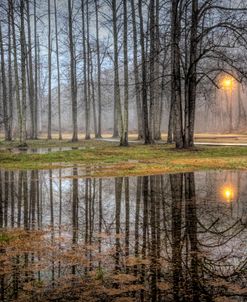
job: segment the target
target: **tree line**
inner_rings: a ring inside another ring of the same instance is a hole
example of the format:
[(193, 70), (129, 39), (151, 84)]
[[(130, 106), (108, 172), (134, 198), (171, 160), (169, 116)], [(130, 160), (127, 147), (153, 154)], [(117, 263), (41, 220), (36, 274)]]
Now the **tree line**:
[[(213, 98), (214, 90), (220, 88), (220, 79), (223, 75), (230, 76), (244, 86), (246, 79), (246, 45), (247, 5), (244, 1), (216, 0), (106, 0), (69, 0), (65, 1), (49, 0), (45, 1), (29, 0), (5, 0), (1, 2), (0, 39), (1, 63), (1, 110), (0, 121), (6, 140), (11, 140), (15, 136), (14, 128), (18, 129), (18, 137), (21, 145), (25, 145), (27, 138), (37, 139), (41, 130), (46, 129), (48, 139), (52, 138), (54, 119), (59, 133), (59, 139), (62, 139), (63, 120), (61, 108), (65, 94), (69, 101), (73, 141), (77, 141), (82, 124), (85, 134), (85, 139), (90, 139), (92, 134), (97, 138), (101, 138), (104, 125), (102, 125), (102, 113), (107, 102), (104, 92), (108, 89), (111, 96), (112, 116), (112, 136), (120, 138), (120, 145), (127, 146), (128, 142), (130, 106), (134, 104), (138, 137), (146, 144), (152, 144), (161, 139), (161, 124), (167, 119), (168, 144), (175, 142), (176, 148), (186, 148), (193, 147), (197, 104), (203, 99), (209, 100)], [(244, 106), (240, 104), (239, 108), (244, 112)], [(41, 121), (45, 112), (46, 118)]]

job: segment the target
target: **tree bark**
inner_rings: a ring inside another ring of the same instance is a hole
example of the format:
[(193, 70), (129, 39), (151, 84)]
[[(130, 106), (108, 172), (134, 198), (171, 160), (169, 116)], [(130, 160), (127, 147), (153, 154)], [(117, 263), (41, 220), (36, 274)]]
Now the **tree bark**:
[(155, 0), (150, 0), (149, 8), (150, 10), (150, 84), (149, 82), (150, 90), (150, 102), (149, 117), (149, 121), (150, 137), (151, 143), (154, 143), (155, 119), (154, 121), (154, 105), (157, 100), (158, 99), (154, 99), (156, 94), (154, 88), (155, 90)]
[(76, 73), (74, 53), (73, 29), (72, 15), (71, 0), (68, 0), (68, 4), (69, 32), (69, 41), (70, 61), (70, 78), (71, 92), (72, 112), (73, 133), (72, 138), (72, 142), (74, 142), (78, 141), (78, 136), (77, 115), (77, 107), (76, 78)]
[(35, 50), (34, 59), (34, 63), (35, 68), (34, 73), (34, 139), (38, 139), (38, 58), (37, 39), (37, 24), (36, 5), (36, 0), (34, 0), (34, 52)]
[(94, 78), (93, 73), (93, 66), (92, 51), (90, 51), (90, 78), (92, 93), (92, 97), (93, 113), (94, 130), (95, 137), (97, 137), (98, 130), (97, 129), (97, 116), (96, 109), (95, 92)]
[(22, 145), (25, 146), (26, 144), (26, 56), (27, 58), (26, 50), (25, 31), (25, 19), (24, 14), (25, 4), (24, 0), (20, 0), (20, 12), (21, 20), (20, 35), (21, 55), (21, 69), (22, 89), (22, 123), (23, 121), (22, 128)]
[(247, 118), (246, 111), (244, 107), (242, 98), (241, 93), (241, 84), (239, 83), (237, 84), (238, 88), (237, 86), (238, 109), (238, 130), (243, 131), (246, 127)]
[(173, 133), (174, 135), (174, 109), (173, 105), (174, 105), (172, 101), (171, 100), (170, 105), (169, 119), (168, 126), (168, 131), (167, 142), (168, 144), (172, 144), (174, 140)]
[(23, 142), (23, 120), (21, 104), (19, 88), (19, 73), (17, 57), (17, 46), (15, 30), (14, 15), (14, 13), (13, 0), (9, 0), (10, 9), (11, 19), (12, 32), (13, 42), (14, 60), (14, 64), (15, 84), (15, 89), (16, 101), (17, 115), (18, 121), (19, 139), (19, 143), (22, 144)]
[(124, 25), (123, 41), (124, 55), (124, 111), (123, 116), (124, 114), (123, 121), (123, 136), (121, 136), (121, 140), (120, 144), (123, 146), (128, 146), (128, 116), (129, 96), (129, 89), (128, 84), (129, 86), (128, 66), (128, 22), (127, 1), (123, 1), (123, 9), (124, 21), (123, 19)]
[(141, 53), (142, 73), (142, 98), (143, 118), (143, 122), (144, 142), (146, 144), (151, 144), (152, 141), (150, 136), (149, 123), (148, 105), (147, 98), (147, 78), (146, 63), (145, 42), (145, 37), (143, 25), (142, 3), (142, 1), (140, 0), (138, 1), (138, 6), (140, 22), (140, 35)]
[(135, 88), (136, 108), (137, 112), (137, 116), (138, 136), (138, 140), (143, 139), (143, 115), (141, 101), (140, 91), (139, 78), (138, 57), (137, 36), (136, 20), (135, 7), (135, 1), (131, 0), (131, 13), (132, 17), (133, 35), (133, 56), (134, 70)]
[(112, 0), (112, 7), (113, 27), (113, 40), (114, 48), (114, 96), (116, 109), (117, 113), (118, 127), (118, 131), (120, 134), (120, 146), (122, 143), (123, 133), (124, 129), (123, 124), (123, 120), (121, 107), (120, 90), (119, 83), (119, 79), (118, 52), (118, 41), (117, 22), (116, 1), (117, 0)]
[(31, 127), (31, 138), (34, 139), (35, 133), (35, 121), (34, 102), (34, 88), (33, 69), (32, 49), (31, 31), (30, 16), (29, 4), (29, 0), (26, 0), (26, 5), (27, 23), (28, 43), (27, 47), (28, 51), (28, 58), (27, 62), (29, 67), (28, 69), (29, 87), (29, 99)]
[(81, 4), (82, 20), (82, 30), (83, 48), (83, 79), (84, 77), (83, 85), (83, 89), (85, 108), (85, 122), (86, 120), (85, 127), (86, 134), (85, 138), (87, 138), (88, 128), (88, 122), (86, 118), (87, 112), (88, 95), (87, 90), (87, 62), (86, 51), (87, 53), (86, 45), (86, 41), (85, 22), (85, 5), (84, 0), (81, 0)]
[(48, 0), (48, 126), (47, 139), (52, 139), (51, 128), (51, 117), (52, 119), (51, 112), (51, 71), (52, 73), (51, 68), (51, 19), (50, 4), (50, 0)]
[(189, 122), (188, 127), (185, 128), (185, 146), (186, 148), (194, 146), (194, 135), (195, 113), (196, 97), (197, 75), (197, 53), (198, 43), (197, 39), (198, 23), (198, 0), (192, 0), (192, 14), (191, 18), (192, 24), (191, 23), (190, 46), (190, 64), (187, 83), (188, 87), (188, 104), (189, 108), (188, 113), (189, 118), (188, 119)]
[(162, 95), (162, 89), (160, 83), (160, 39), (159, 22), (159, 18), (160, 4), (159, 0), (156, 0), (155, 3), (155, 29), (154, 27), (155, 33), (155, 55), (154, 59), (155, 63), (154, 65), (155, 69), (154, 90), (155, 94), (154, 95), (154, 140), (161, 140), (161, 133), (162, 111), (162, 101), (163, 101), (161, 97)]
[(85, 137), (87, 140), (91, 138), (90, 135), (90, 117), (91, 111), (90, 113), (91, 101), (91, 95), (90, 76), (90, 53), (91, 51), (89, 29), (89, 5), (87, 0), (86, 3), (86, 23), (87, 31), (86, 29), (87, 35), (87, 39), (86, 37), (87, 45), (87, 87), (87, 91), (86, 110), (86, 137)]
[(55, 27), (56, 45), (56, 54), (57, 72), (57, 78), (58, 92), (57, 90), (58, 96), (58, 118), (59, 136), (59, 140), (62, 140), (62, 136), (61, 121), (61, 96), (60, 77), (60, 63), (59, 56), (58, 33), (57, 14), (57, 2), (58, 1), (54, 0), (54, 4), (55, 22)]
[(97, 62), (97, 81), (98, 99), (98, 131), (96, 135), (97, 138), (101, 138), (102, 136), (102, 107), (101, 102), (102, 104), (101, 87), (101, 68), (100, 55), (99, 36), (99, 20), (98, 15), (99, 5), (98, 0), (94, 0), (95, 4), (96, 22), (96, 44)]
[(176, 148), (183, 148), (183, 131), (182, 112), (181, 89), (181, 85), (180, 62), (180, 48), (179, 46), (181, 34), (181, 23), (179, 11), (179, 4), (180, 0), (174, 0), (172, 3), (171, 31), (171, 109), (170, 114), (172, 114), (172, 109), (173, 111), (174, 134), (175, 138)]
[(13, 109), (13, 85), (12, 80), (13, 82), (12, 75), (12, 49), (11, 30), (11, 6), (9, 2), (8, 3), (8, 49), (8, 100), (9, 104), (8, 109), (8, 120), (9, 118), (8, 125), (8, 140), (12, 140), (12, 135), (13, 117), (14, 114)]
[(8, 96), (7, 89), (5, 65), (5, 53), (3, 45), (2, 32), (2, 23), (0, 20), (0, 41), (1, 61), (1, 77), (2, 87), (3, 107), (3, 119), (5, 135), (5, 140), (10, 140), (9, 136), (9, 125), (8, 106)]

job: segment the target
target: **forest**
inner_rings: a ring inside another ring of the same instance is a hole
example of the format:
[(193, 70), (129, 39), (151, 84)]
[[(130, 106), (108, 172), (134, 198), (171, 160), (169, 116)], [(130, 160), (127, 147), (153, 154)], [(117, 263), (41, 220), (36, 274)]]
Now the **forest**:
[(247, 0), (0, 0), (0, 296), (0, 302), (68, 302), (244, 302), (247, 298), (247, 65)]
[(165, 1), (160, 0), (144, 1), (61, 1), (28, 1), (2, 0), (1, 5), (0, 49), (1, 53), (1, 112), (0, 121), (5, 140), (19, 139), (20, 145), (25, 145), (28, 139), (38, 139), (42, 133), (48, 139), (52, 139), (52, 133), (57, 133), (60, 140), (64, 131), (71, 133), (71, 141), (77, 141), (80, 133), (84, 134), (85, 139), (101, 138), (104, 133), (112, 134), (113, 139), (119, 137), (121, 146), (128, 145), (128, 133), (135, 133), (147, 145), (161, 139), (162, 133), (167, 133), (167, 143), (175, 143), (177, 148), (188, 148), (194, 145), (194, 131), (230, 133), (246, 131), (246, 106), (244, 102), (246, 95), (246, 35), (247, 9), (245, 1), (185, 1)]

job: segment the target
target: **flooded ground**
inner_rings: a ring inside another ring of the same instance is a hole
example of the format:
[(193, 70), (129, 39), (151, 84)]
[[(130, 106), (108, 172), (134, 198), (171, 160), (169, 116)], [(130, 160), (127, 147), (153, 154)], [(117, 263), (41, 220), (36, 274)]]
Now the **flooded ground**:
[(118, 301), (123, 302), (142, 301), (247, 301), (247, 172), (230, 171), (189, 173), (154, 176), (96, 179), (82, 178), (84, 172), (76, 167), (59, 170), (39, 171), (0, 171), (0, 275), (1, 301)]
[[(0, 148), (0, 151), (8, 151), (12, 153), (18, 154), (22, 153), (33, 154), (46, 154), (52, 152), (70, 151), (73, 150), (83, 150), (87, 148), (83, 146), (81, 147), (74, 147), (64, 146), (62, 147), (48, 147), (32, 148), (26, 147), (28, 148), (4, 148)], [(93, 148), (92, 146), (91, 148)]]

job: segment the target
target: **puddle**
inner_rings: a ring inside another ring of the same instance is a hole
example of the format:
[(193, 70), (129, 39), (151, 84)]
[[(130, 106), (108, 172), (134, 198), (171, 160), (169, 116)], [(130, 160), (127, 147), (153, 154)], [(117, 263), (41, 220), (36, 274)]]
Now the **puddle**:
[[(247, 215), (247, 172), (240, 171), (200, 172), (154, 176), (93, 179), (80, 178), (83, 173), (80, 168), (75, 167), (57, 170), (41, 171), (0, 171), (0, 226), (2, 233), (0, 240), (0, 284), (2, 301), (51, 301), (230, 301), (246, 301)], [(10, 235), (4, 233), (7, 228)]]

